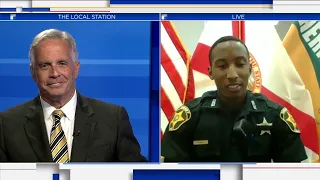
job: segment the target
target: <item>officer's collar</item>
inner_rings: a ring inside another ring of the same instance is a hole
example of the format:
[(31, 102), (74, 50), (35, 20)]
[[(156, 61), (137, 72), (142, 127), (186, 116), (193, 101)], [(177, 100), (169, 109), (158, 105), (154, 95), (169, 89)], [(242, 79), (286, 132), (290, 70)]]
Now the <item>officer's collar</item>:
[[(246, 101), (243, 109), (244, 109), (250, 112), (262, 112), (266, 110), (265, 104), (260, 102), (255, 99), (253, 94), (252, 92), (248, 90), (247, 93), (246, 97)], [(205, 106), (208, 107), (216, 109), (218, 109), (222, 108), (222, 104), (221, 100), (218, 96), (217, 90), (215, 93), (210, 93), (210, 96), (206, 95), (208, 96), (205, 97), (211, 99), (208, 101), (207, 102)]]

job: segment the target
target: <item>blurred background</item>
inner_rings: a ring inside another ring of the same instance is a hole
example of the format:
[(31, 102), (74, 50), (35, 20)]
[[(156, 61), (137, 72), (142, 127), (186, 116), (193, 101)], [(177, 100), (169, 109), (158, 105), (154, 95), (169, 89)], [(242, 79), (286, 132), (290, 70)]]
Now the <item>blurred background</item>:
[[(178, 33), (190, 54), (192, 54), (195, 50), (200, 37), (202, 32), (204, 28), (204, 21), (172, 21)], [(275, 28), (281, 40), (283, 40), (289, 29), (292, 23), (292, 21), (279, 21), (275, 26)]]

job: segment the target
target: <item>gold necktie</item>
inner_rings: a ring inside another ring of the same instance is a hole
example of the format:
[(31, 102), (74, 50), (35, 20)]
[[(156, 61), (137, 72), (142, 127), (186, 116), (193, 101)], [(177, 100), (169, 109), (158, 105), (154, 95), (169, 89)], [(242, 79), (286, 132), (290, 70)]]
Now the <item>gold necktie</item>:
[(53, 119), (54, 121), (53, 126), (51, 131), (50, 142), (50, 147), (52, 155), (53, 161), (57, 163), (64, 163), (69, 162), (69, 156), (68, 149), (67, 140), (63, 131), (60, 120), (64, 115), (64, 113), (60, 110), (55, 110), (52, 115), (53, 115)]

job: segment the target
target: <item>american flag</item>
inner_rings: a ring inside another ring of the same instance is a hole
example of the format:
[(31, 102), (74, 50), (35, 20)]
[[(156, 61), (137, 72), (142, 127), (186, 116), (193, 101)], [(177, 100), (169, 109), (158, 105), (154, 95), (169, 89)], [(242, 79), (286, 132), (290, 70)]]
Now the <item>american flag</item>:
[(186, 50), (181, 41), (173, 25), (170, 21), (162, 21), (161, 24), (161, 89), (161, 133), (163, 134), (168, 124), (173, 117), (176, 109), (186, 102), (194, 98), (194, 84), (193, 75), (192, 71), (190, 67), (191, 56)]

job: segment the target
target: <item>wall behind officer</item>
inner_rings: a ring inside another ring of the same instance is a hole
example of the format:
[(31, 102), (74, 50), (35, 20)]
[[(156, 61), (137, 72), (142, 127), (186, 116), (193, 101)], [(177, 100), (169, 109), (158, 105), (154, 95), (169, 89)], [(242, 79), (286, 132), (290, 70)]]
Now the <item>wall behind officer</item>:
[[(96, 162), (119, 161), (125, 162), (134, 161), (147, 161), (140, 153), (140, 146), (133, 134), (127, 111), (122, 107), (86, 97), (76, 91), (76, 85), (75, 81), (78, 77), (80, 66), (76, 44), (74, 39), (69, 33), (54, 29), (49, 29), (38, 34), (34, 39), (31, 45), (30, 52), (30, 69), (32, 76), (38, 87), (39, 91), (39, 96), (30, 101), (12, 108), (4, 112), (0, 116), (0, 162), (54, 162), (63, 163), (71, 161), (78, 162)], [(63, 115), (58, 124), (55, 125), (54, 110), (61, 110)], [(52, 136), (53, 128), (57, 129), (59, 123), (62, 129), (59, 136), (55, 137)], [(53, 143), (61, 137), (58, 143)], [(59, 152), (65, 152), (61, 157)]]
[(269, 101), (266, 97), (261, 94), (254, 94), (247, 89), (249, 77), (251, 73), (251, 66), (249, 62), (250, 55), (248, 50), (244, 43), (238, 38), (231, 36), (227, 36), (219, 39), (211, 47), (209, 56), (210, 62), (210, 66), (208, 72), (210, 79), (214, 80), (217, 87), (217, 91), (209, 91), (203, 94), (203, 96), (195, 99), (188, 102), (177, 110), (172, 120), (165, 131), (161, 147), (162, 159), (165, 162), (200, 162), (204, 161), (219, 162), (271, 162), (271, 160), (278, 162), (300, 162), (307, 159), (306, 153), (300, 137), (300, 132), (296, 125), (295, 121), (287, 110), (274, 102)]

